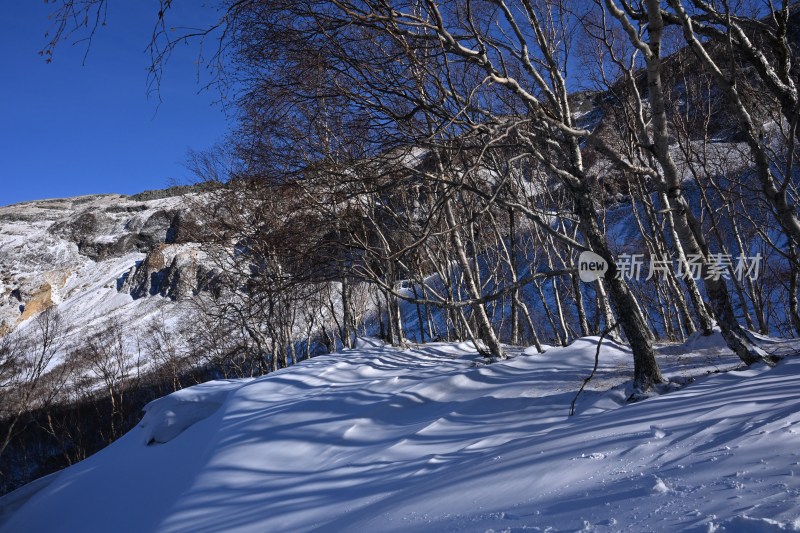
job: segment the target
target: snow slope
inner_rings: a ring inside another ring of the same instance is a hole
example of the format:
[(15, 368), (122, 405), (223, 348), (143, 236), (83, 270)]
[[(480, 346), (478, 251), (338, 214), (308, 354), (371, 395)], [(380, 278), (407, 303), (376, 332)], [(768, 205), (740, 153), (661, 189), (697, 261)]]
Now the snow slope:
[(168, 264), (175, 256), (193, 248), (192, 242), (168, 243), (173, 217), (188, 210), (186, 196), (170, 196), (142, 201), (136, 196), (106, 194), (61, 199), (41, 200), (0, 207), (0, 335), (17, 328), (24, 335), (34, 316), (47, 307), (54, 306), (62, 316), (72, 337), (80, 339), (114, 318), (130, 332), (163, 314), (169, 322), (179, 320), (187, 311), (187, 303), (156, 295), (136, 299), (122, 289), (127, 275), (144, 260), (153, 247), (160, 246)]
[(0, 499), (0, 531), (470, 531), (776, 531), (800, 529), (800, 360), (788, 358), (772, 369), (765, 367), (711, 374), (738, 366), (732, 354), (713, 346), (664, 350), (659, 356), (668, 376), (686, 387), (633, 404), (625, 403), (631, 353), (604, 340), (598, 373), (578, 400), (576, 417), (567, 416), (575, 392), (592, 368), (597, 338), (584, 338), (565, 348), (552, 348), (542, 355), (518, 351), (510, 360), (485, 366), (469, 344), (432, 344), (402, 352), (365, 339), (354, 350), (314, 359), (255, 380), (213, 382), (176, 393), (150, 404), (141, 425), (98, 454), (56, 475)]

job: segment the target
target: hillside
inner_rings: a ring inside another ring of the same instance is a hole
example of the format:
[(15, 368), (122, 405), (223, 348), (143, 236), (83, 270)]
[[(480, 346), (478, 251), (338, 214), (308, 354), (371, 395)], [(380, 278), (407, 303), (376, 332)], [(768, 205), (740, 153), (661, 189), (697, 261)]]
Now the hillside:
[(198, 382), (186, 373), (200, 364), (175, 348), (192, 309), (191, 300), (210, 268), (193, 235), (200, 225), (192, 216), (190, 206), (199, 191), (171, 189), (131, 196), (99, 195), (36, 201), (0, 207), (0, 435), (0, 494), (75, 462), (113, 441), (138, 421), (141, 406), (151, 399), (176, 389), (183, 382)]
[[(206, 255), (213, 247), (197, 241), (209, 219), (200, 221), (191, 213), (199, 194), (185, 191), (162, 191), (133, 196), (103, 195), (33, 202), (0, 208), (0, 342), (40, 344), (40, 312), (51, 307), (64, 322), (43, 369), (45, 378), (29, 401), (20, 404), (25, 410), (22, 417), (15, 413), (13, 399), (0, 412), (0, 431), (16, 420), (21, 421), (0, 466), (0, 494), (85, 458), (110, 443), (139, 422), (141, 406), (152, 399), (210, 378), (256, 375), (346, 346), (347, 335), (343, 334), (343, 288), (339, 280), (293, 284), (284, 289), (285, 306), (266, 314), (265, 301), (241, 299), (239, 291), (224, 292), (205, 318), (196, 315), (198, 296), (208, 296), (203, 283), (219, 264)], [(458, 314), (436, 306), (417, 305), (396, 299), (389, 305), (373, 283), (352, 276), (348, 294), (353, 336), (386, 335), (388, 308), (396, 304), (404, 336), (413, 341), (469, 339), (471, 314)], [(541, 342), (556, 345), (581, 337), (576, 296), (582, 293), (591, 333), (599, 332), (603, 313), (592, 287), (584, 286), (580, 293), (567, 283), (546, 281), (527, 284), (520, 293), (520, 305), (530, 313), (525, 320), (519, 316), (521, 341), (531, 345), (534, 327)], [(636, 218), (625, 200), (607, 199), (604, 215), (608, 239), (619, 253), (644, 249)], [(518, 234), (518, 276), (526, 276), (543, 265), (542, 253), (556, 253), (545, 260), (569, 263), (572, 252), (559, 252), (537, 238), (535, 228), (521, 223)], [(496, 243), (488, 245), (479, 259), (487, 293), (496, 282), (496, 269), (505, 262)], [(507, 299), (487, 308), (503, 342), (511, 342), (511, 301)], [(674, 341), (664, 309), (649, 303), (655, 333)], [(282, 364), (267, 348), (254, 346), (244, 328), (256, 326), (284, 357)], [(443, 276), (458, 276), (458, 269), (450, 262), (449, 270), (426, 276), (426, 287), (444, 289)], [(423, 294), (419, 282), (399, 281), (398, 290), (407, 297)], [(787, 317), (776, 314), (772, 323), (780, 325)], [(249, 313), (242, 321), (230, 308)], [(715, 149), (733, 151), (729, 145), (720, 142)], [(275, 323), (284, 323), (276, 341)], [(647, 288), (643, 287), (642, 302), (648, 302)], [(458, 285), (455, 297), (466, 297)], [(768, 333), (783, 335), (780, 326)]]
[[(168, 283), (154, 287), (150, 277), (154, 272), (163, 278), (184, 276), (200, 267), (197, 250), (188, 229), (193, 223), (189, 218), (186, 196), (141, 196), (99, 195), (28, 202), (0, 208), (0, 332), (29, 327), (31, 318), (50, 306), (55, 306), (63, 316), (74, 336), (84, 335), (105, 320), (117, 319), (132, 330), (163, 309), (169, 314), (178, 313), (181, 306), (165, 305), (192, 293), (192, 286), (170, 287)], [(160, 269), (152, 270), (157, 255), (161, 265)]]
[[(637, 404), (625, 404), (630, 372), (630, 351), (607, 340), (601, 346), (598, 372), (576, 404), (576, 416), (568, 417), (570, 402), (592, 367), (598, 338), (583, 338), (566, 348), (516, 351), (510, 360), (485, 367), (469, 344), (434, 344), (403, 351), (362, 338), (355, 349), (317, 358), (255, 380), (216, 381), (186, 389), (151, 403), (141, 423), (119, 441), (84, 462), (4, 497), (1, 531), (409, 531), (778, 531), (800, 529), (798, 432), (800, 428), (800, 362), (790, 357), (774, 368), (759, 366), (736, 372), (738, 361), (716, 336), (661, 350), (659, 360), (673, 385)], [(764, 340), (775, 352), (797, 350), (797, 346)]]

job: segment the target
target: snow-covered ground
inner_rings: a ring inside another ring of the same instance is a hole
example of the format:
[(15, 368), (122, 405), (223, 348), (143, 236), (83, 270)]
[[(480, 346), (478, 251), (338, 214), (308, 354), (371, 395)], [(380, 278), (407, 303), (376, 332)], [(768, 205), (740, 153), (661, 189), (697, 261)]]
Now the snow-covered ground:
[(356, 349), (314, 359), (255, 380), (209, 382), (150, 403), (141, 425), (92, 458), (0, 499), (2, 532), (41, 531), (579, 531), (776, 531), (800, 529), (800, 359), (786, 358), (773, 369), (766, 366), (716, 373), (738, 367), (737, 359), (708, 339), (662, 350), (659, 358), (667, 375), (683, 387), (633, 404), (625, 403), (631, 356), (625, 348), (603, 341), (598, 373), (578, 400), (575, 417), (568, 417), (570, 403), (593, 364), (598, 338), (583, 338), (565, 348), (552, 348), (540, 355), (531, 350), (515, 352), (510, 360), (485, 366), (469, 344), (433, 344), (402, 351), (361, 339)]

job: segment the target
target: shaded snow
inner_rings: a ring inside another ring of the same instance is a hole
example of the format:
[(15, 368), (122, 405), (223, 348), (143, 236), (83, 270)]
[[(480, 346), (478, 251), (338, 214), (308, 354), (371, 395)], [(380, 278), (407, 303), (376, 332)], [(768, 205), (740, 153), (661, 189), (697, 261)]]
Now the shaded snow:
[[(0, 501), (0, 506), (27, 501), (0, 528), (4, 532), (31, 531), (537, 531), (780, 531), (800, 528), (800, 360), (789, 359), (772, 368), (761, 366), (703, 377), (708, 373), (737, 366), (736, 359), (717, 350), (661, 354), (667, 376), (682, 381), (696, 380), (681, 389), (634, 404), (624, 403), (631, 353), (604, 340), (598, 374), (578, 401), (576, 417), (567, 417), (570, 401), (593, 365), (597, 338), (584, 338), (565, 348), (551, 348), (543, 355), (517, 355), (507, 361), (484, 366), (469, 344), (434, 344), (403, 352), (361, 339), (356, 350), (317, 358), (255, 380), (214, 382), (185, 390), (150, 404), (142, 424), (103, 451), (53, 477), (47, 486), (24, 498), (15, 492)], [(154, 436), (165, 444), (146, 446)]]
[(148, 444), (169, 442), (193, 424), (210, 416), (222, 405), (230, 392), (242, 386), (242, 380), (215, 380), (177, 391), (148, 403), (143, 409), (145, 414), (138, 426), (143, 430), (144, 443)]

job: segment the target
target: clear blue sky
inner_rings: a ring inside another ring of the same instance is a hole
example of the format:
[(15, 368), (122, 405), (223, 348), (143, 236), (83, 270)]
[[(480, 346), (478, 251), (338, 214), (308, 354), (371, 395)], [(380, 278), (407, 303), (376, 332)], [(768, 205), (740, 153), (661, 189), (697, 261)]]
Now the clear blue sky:
[(0, 206), (28, 200), (111, 192), (129, 194), (185, 181), (191, 175), (183, 167), (187, 149), (207, 149), (222, 138), (229, 126), (222, 107), (212, 104), (219, 96), (212, 92), (199, 92), (196, 64), (197, 48), (187, 46), (166, 65), (161, 91), (162, 102), (147, 94), (148, 43), (157, 11), (155, 0), (130, 0), (110, 2), (106, 27), (99, 29), (84, 65), (85, 45), (64, 41), (57, 49), (53, 61), (48, 65), (37, 52), (46, 44), (45, 34), (51, 25), (47, 17), (53, 8), (42, 0), (0, 0), (0, 48), (3, 57), (0, 78)]

